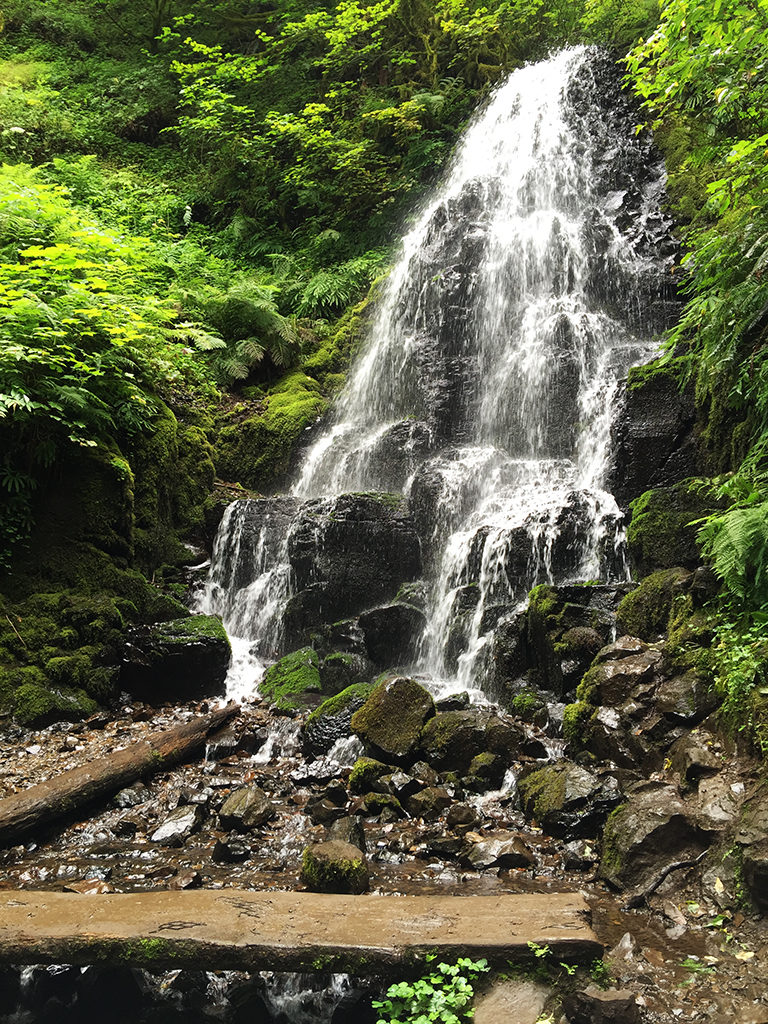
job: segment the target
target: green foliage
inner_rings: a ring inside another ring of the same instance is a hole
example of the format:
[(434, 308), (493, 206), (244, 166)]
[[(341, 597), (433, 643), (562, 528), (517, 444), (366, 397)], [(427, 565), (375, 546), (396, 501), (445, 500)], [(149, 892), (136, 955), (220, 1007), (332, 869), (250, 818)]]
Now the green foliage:
[(486, 959), (474, 961), (464, 956), (454, 964), (441, 963), (433, 970), (414, 982), (403, 981), (390, 986), (383, 1000), (372, 1002), (378, 1014), (377, 1024), (459, 1024), (471, 1020), (473, 1013), (471, 1004), (474, 996), (474, 981), (483, 973), (489, 970)]

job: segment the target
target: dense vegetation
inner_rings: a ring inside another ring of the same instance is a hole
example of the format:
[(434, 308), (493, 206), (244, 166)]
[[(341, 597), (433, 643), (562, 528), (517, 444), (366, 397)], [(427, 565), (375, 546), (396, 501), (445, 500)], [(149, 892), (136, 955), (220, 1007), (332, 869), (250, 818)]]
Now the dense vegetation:
[[(702, 523), (701, 542), (726, 586), (715, 628), (718, 672), (737, 695), (752, 689), (765, 661), (761, 632), (768, 615), (768, 362), (764, 343), (768, 326), (768, 176), (768, 14), (762, 0), (664, 0), (507, 0), (487, 7), (471, 0), (283, 0), (278, 1), (108, 0), (4, 0), (0, 15), (0, 418), (0, 565), (10, 570), (0, 664), (41, 672), (47, 663), (19, 636), (20, 608), (40, 592), (131, 594), (127, 619), (159, 614), (137, 577), (184, 558), (179, 538), (202, 538), (214, 517), (213, 475), (257, 489), (270, 487), (288, 470), (293, 444), (338, 387), (366, 316), (365, 296), (386, 265), (409, 211), (434, 180), (472, 109), (506, 71), (565, 42), (597, 42), (612, 47), (643, 102), (669, 164), (670, 194), (686, 255), (678, 268), (689, 302), (661, 363), (683, 383), (695, 380), (709, 489), (716, 492), (720, 510)], [(93, 646), (82, 630), (68, 641), (68, 653)], [(20, 685), (16, 676), (0, 690), (0, 700)]]

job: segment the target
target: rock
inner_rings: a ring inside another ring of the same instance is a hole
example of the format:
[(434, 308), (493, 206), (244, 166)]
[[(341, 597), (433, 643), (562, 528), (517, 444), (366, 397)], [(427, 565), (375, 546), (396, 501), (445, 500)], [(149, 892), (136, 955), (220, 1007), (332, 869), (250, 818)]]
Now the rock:
[(588, 870), (594, 867), (598, 859), (595, 844), (584, 840), (575, 840), (565, 844), (563, 852), (563, 864), (566, 870)]
[(120, 668), (119, 685), (131, 694), (154, 704), (170, 701), (186, 701), (224, 694), (224, 683), (231, 656), (229, 640), (220, 620), (214, 616), (197, 615), (147, 626), (138, 626), (128, 630)]
[(323, 692), (331, 695), (339, 693), (353, 685), (367, 682), (371, 676), (371, 666), (367, 659), (358, 654), (345, 652), (333, 652), (325, 657), (320, 668), (321, 687)]
[(711, 733), (695, 730), (676, 741), (671, 748), (669, 754), (672, 769), (679, 774), (684, 785), (694, 785), (704, 776), (716, 774), (722, 766), (722, 759), (716, 755), (712, 748), (714, 738)]
[(664, 365), (653, 363), (631, 369), (613, 430), (614, 465), (607, 487), (623, 509), (649, 488), (672, 485), (697, 473), (700, 461), (695, 436), (696, 414), (693, 382), (684, 383), (682, 363), (673, 361)]
[(17, 1010), (21, 992), (21, 976), (19, 970), (9, 967), (0, 967), (0, 1014), (5, 1015), (10, 1015), (13, 1011)]
[(425, 760), (432, 766), (440, 771), (454, 771), (465, 774), (475, 756), (485, 753), (498, 754), (506, 766), (513, 760), (524, 740), (524, 733), (520, 727), (484, 710), (470, 709), (464, 711), (452, 711), (437, 715), (426, 724), (421, 735), (420, 747)]
[(319, 794), (309, 798), (305, 807), (305, 811), (311, 818), (314, 824), (328, 824), (333, 821), (344, 816), (347, 802), (347, 795), (346, 788), (339, 782), (331, 785)]
[(480, 817), (476, 809), (469, 804), (459, 803), (454, 803), (449, 809), (445, 819), (448, 827), (460, 832), (466, 831), (476, 826), (480, 819)]
[(329, 893), (344, 893), (359, 894), (367, 891), (369, 887), (369, 874), (365, 857), (359, 848), (336, 839), (324, 843), (314, 844), (305, 849), (303, 856), (300, 880), (310, 891)]
[(465, 784), (468, 789), (477, 792), (484, 792), (490, 789), (496, 789), (501, 785), (506, 771), (507, 763), (505, 759), (496, 754), (485, 752), (475, 756), (470, 763)]
[(708, 843), (708, 835), (696, 825), (693, 810), (684, 804), (676, 788), (669, 784), (650, 782), (639, 785), (629, 795), (626, 802), (610, 815), (603, 830), (600, 875), (612, 884), (620, 887), (647, 884), (669, 863), (697, 855)]
[(467, 709), (470, 705), (470, 697), (468, 691), (462, 691), (436, 701), (436, 707), (437, 711), (442, 712)]
[(244, 735), (235, 726), (228, 725), (209, 736), (206, 742), (206, 760), (211, 761), (222, 760), (242, 750), (254, 751), (257, 747), (256, 737), (252, 734)]
[(626, 595), (621, 602), (616, 613), (616, 631), (647, 641), (657, 640), (666, 631), (675, 599), (683, 594), (692, 577), (691, 571), (682, 568), (672, 568), (655, 572), (643, 579), (639, 586)]
[(359, 795), (372, 791), (374, 784), (377, 780), (391, 771), (391, 767), (378, 760), (367, 757), (361, 757), (355, 763), (350, 773), (348, 784), (351, 793)]
[(701, 555), (696, 538), (699, 527), (697, 521), (724, 508), (724, 502), (715, 498), (713, 490), (705, 491), (698, 481), (685, 480), (677, 484), (648, 490), (632, 502), (632, 513), (627, 532), (627, 543), (632, 564), (641, 577), (655, 571), (680, 566), (693, 570), (699, 566)]
[(269, 668), (260, 686), (261, 693), (278, 709), (289, 710), (305, 707), (308, 703), (307, 695), (321, 692), (320, 663), (317, 653), (311, 647), (304, 647), (285, 656)]
[(230, 839), (226, 840), (217, 840), (211, 855), (213, 861), (217, 863), (240, 863), (250, 858), (252, 852), (249, 846), (236, 839)]
[(314, 755), (327, 753), (337, 740), (348, 737), (351, 733), (351, 720), (354, 713), (363, 706), (374, 690), (374, 685), (362, 683), (350, 686), (324, 702), (311, 713), (304, 728), (304, 747)]
[(361, 812), (370, 817), (378, 817), (382, 822), (393, 821), (406, 817), (406, 813), (399, 800), (394, 795), (371, 792), (362, 797)]
[(229, 831), (234, 830), (246, 832), (266, 823), (275, 817), (276, 811), (268, 796), (258, 786), (250, 786), (235, 791), (226, 799), (219, 812), (219, 818), (222, 829)]
[[(586, 672), (578, 689), (579, 698), (600, 705), (616, 706), (632, 698), (638, 699), (637, 688), (653, 679), (661, 660), (661, 651), (647, 648), (636, 654), (624, 653), (621, 657), (614, 659), (603, 656), (602, 660)], [(647, 688), (648, 697), (652, 694), (652, 688)]]
[(361, 821), (357, 817), (345, 816), (337, 819), (330, 825), (329, 832), (330, 839), (338, 840), (356, 847), (365, 854), (367, 848), (366, 844), (364, 827)]
[(768, 910), (768, 838), (762, 842), (753, 844), (745, 848), (743, 852), (742, 867), (744, 880), (751, 896), (758, 908), (764, 912)]
[(595, 834), (608, 815), (621, 802), (621, 790), (615, 778), (610, 775), (599, 776), (570, 761), (563, 760), (534, 771), (519, 780), (518, 785), (521, 802), (527, 815), (535, 819), (547, 833), (555, 836), (576, 838)]
[(330, 1019), (330, 1024), (376, 1024), (381, 1014), (373, 1008), (371, 993), (363, 989), (353, 989), (344, 994), (336, 1006)]
[(656, 707), (667, 716), (690, 725), (700, 721), (718, 706), (719, 700), (710, 687), (694, 670), (662, 682), (656, 693)]
[(299, 639), (323, 623), (332, 623), (393, 599), (404, 582), (415, 580), (421, 577), (420, 543), (406, 501), (399, 494), (343, 494), (333, 499), (314, 499), (301, 504), (288, 538), (288, 557), (294, 574), (295, 592), (285, 611), (285, 627), (288, 640)]
[(169, 888), (182, 890), (193, 889), (202, 887), (202, 877), (198, 871), (189, 869), (181, 872), (169, 883)]
[(366, 611), (358, 617), (358, 622), (363, 634), (365, 646), (368, 656), (374, 664), (383, 667), (393, 665), (410, 663), (416, 655), (419, 640), (425, 628), (426, 618), (422, 610), (411, 605), (396, 603)]
[(697, 822), (704, 831), (715, 831), (729, 828), (737, 821), (743, 801), (743, 784), (729, 782), (722, 774), (711, 778), (701, 778), (698, 785), (697, 800)]
[(411, 776), (401, 771), (388, 775), (381, 776), (381, 778), (377, 781), (402, 802), (406, 801), (426, 788), (426, 784), (421, 780), (412, 775)]
[(641, 1020), (640, 1011), (635, 994), (626, 990), (609, 989), (605, 991), (591, 984), (586, 990), (566, 995), (563, 1001), (563, 1010), (569, 1024), (640, 1024)]
[(474, 1024), (534, 1024), (544, 1018), (544, 1009), (551, 992), (547, 986), (529, 979), (512, 977), (502, 980), (494, 980), (489, 989), (476, 996), (475, 1003)]
[(526, 868), (533, 866), (535, 859), (531, 851), (518, 834), (508, 832), (500, 832), (484, 836), (480, 841), (469, 843), (461, 857), (462, 866), (476, 870), (483, 870), (496, 866), (501, 869)]
[(406, 802), (406, 808), (411, 815), (426, 820), (434, 820), (440, 817), (441, 813), (452, 805), (452, 798), (446, 789), (439, 787), (428, 787), (410, 796)]
[(435, 713), (433, 699), (427, 691), (412, 679), (398, 677), (380, 682), (365, 703), (352, 717), (351, 729), (375, 755), (400, 763), (404, 762), (415, 752), (423, 726)]
[(181, 846), (194, 832), (198, 830), (204, 818), (203, 809), (198, 805), (187, 805), (176, 808), (152, 834), (150, 838), (152, 842), (156, 842), (168, 846)]
[(145, 784), (139, 781), (130, 786), (118, 792), (113, 799), (113, 804), (119, 808), (126, 809), (134, 807), (146, 801), (150, 795), (149, 791)]

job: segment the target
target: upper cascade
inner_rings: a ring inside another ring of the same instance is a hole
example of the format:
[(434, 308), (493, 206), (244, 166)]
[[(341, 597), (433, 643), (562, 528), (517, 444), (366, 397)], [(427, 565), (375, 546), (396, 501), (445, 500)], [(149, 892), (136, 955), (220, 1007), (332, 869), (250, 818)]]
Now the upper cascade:
[[(579, 47), (517, 70), (496, 90), (468, 128), (439, 189), (418, 216), (386, 284), (371, 333), (325, 430), (307, 451), (291, 492), (297, 505), (329, 501), (343, 493), (370, 491), (406, 493), (420, 537), (427, 589), (425, 628), (418, 647), (420, 667), (434, 678), (475, 689), (495, 624), (538, 582), (625, 578), (620, 513), (607, 487), (614, 397), (629, 366), (646, 361), (677, 310), (668, 272), (675, 248), (660, 205), (664, 190), (663, 167), (644, 138), (636, 135), (632, 106), (609, 59), (595, 49)], [(274, 625), (291, 587), (290, 544), (274, 545), (268, 557), (262, 549), (241, 594), (260, 595), (248, 626), (243, 623), (243, 602), (232, 593), (232, 544), (220, 535), (209, 593), (220, 595), (208, 608), (229, 615), (238, 635), (276, 637)], [(242, 546), (237, 515), (222, 529)]]

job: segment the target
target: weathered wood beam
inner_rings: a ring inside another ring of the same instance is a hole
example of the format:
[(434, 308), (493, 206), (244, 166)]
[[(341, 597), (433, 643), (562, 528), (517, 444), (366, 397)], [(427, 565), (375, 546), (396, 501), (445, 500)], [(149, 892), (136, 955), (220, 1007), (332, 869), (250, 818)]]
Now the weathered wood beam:
[(240, 709), (238, 704), (229, 705), (172, 728), (150, 735), (147, 739), (59, 774), (45, 782), (0, 800), (0, 848), (17, 842), (33, 832), (56, 821), (70, 818), (82, 809), (105, 799), (131, 783), (188, 760), (202, 750), (209, 734), (234, 715)]
[(581, 895), (560, 893), (487, 896), (349, 896), (286, 892), (257, 892), (231, 889), (94, 895), (34, 892), (0, 893), (0, 963), (128, 964), (151, 969), (182, 967), (302, 972), (316, 970), (361, 973), (403, 972), (423, 964), (427, 953), (451, 961), (460, 956), (485, 957), (493, 964), (531, 960), (529, 942), (548, 947), (559, 960), (584, 962), (602, 954), (603, 949), (589, 925), (589, 908)]

